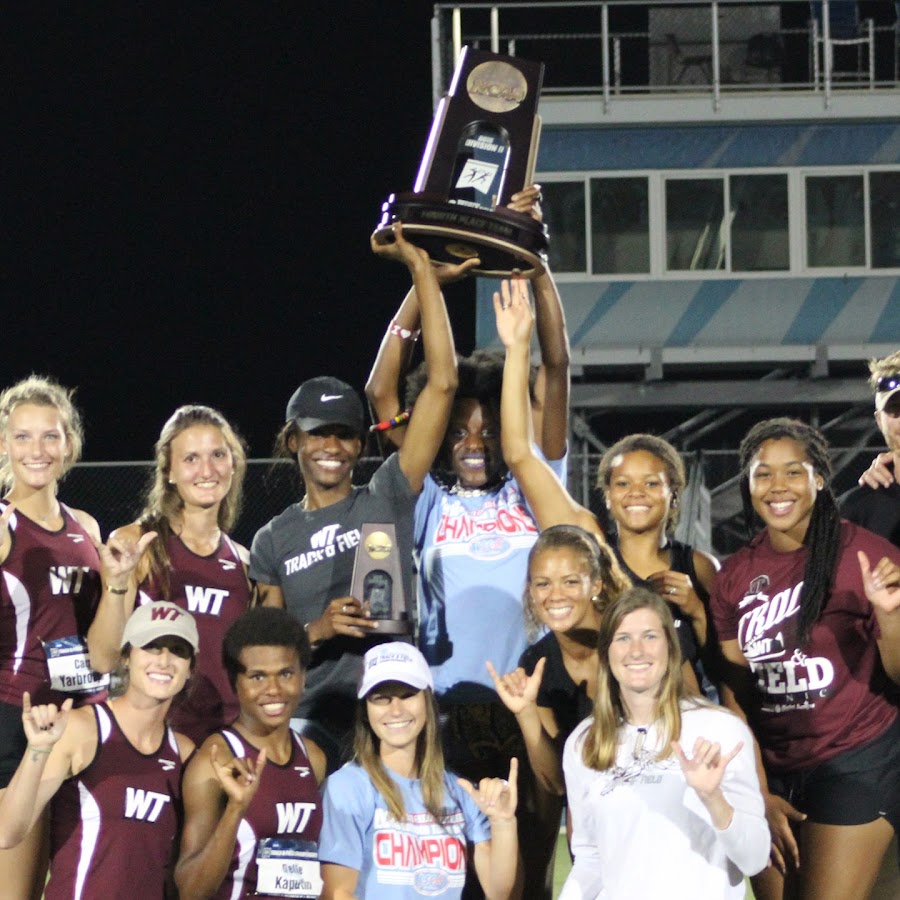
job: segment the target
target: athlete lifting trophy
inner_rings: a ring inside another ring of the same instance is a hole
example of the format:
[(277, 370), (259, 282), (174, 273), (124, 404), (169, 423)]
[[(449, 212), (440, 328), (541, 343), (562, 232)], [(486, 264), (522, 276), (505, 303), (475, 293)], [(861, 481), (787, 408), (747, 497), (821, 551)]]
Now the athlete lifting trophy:
[(511, 196), (532, 183), (540, 133), (540, 119), (536, 113), (543, 78), (544, 64), (472, 49), (463, 48), (447, 95), (442, 98), (437, 109), (412, 193), (392, 194), (382, 207), (383, 216), (375, 231), (376, 242), (390, 242), (393, 222), (401, 221), (405, 238), (426, 250), (435, 262), (457, 263), (477, 256), (481, 261), (474, 274), (505, 276), (515, 273), (528, 277), (543, 272), (548, 247), (545, 227), (528, 215), (507, 209)]
[(373, 619), (378, 620), (378, 634), (412, 634), (412, 623), (406, 607), (395, 525), (387, 523), (364, 523), (360, 531), (360, 542), (357, 546), (351, 586), (351, 595), (364, 603)]

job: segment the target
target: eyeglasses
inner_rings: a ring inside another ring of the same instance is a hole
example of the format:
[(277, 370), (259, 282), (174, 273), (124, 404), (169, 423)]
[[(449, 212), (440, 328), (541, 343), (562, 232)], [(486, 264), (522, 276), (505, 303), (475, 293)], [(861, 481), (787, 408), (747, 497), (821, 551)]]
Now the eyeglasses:
[(875, 386), (876, 393), (880, 393), (892, 391), (900, 387), (900, 375), (894, 373), (893, 375), (883, 376), (877, 379)]

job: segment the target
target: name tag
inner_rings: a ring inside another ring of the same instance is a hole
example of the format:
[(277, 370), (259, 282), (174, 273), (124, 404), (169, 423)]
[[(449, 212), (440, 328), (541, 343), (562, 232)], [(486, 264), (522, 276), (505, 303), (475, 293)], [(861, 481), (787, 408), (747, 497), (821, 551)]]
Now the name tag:
[(307, 898), (314, 900), (320, 896), (323, 887), (317, 853), (317, 846), (314, 842), (285, 838), (265, 838), (258, 843), (256, 860), (257, 864), (257, 894), (280, 897)]
[(110, 675), (97, 673), (92, 670), (85, 644), (79, 636), (72, 636), (43, 643), (46, 656), (51, 685), (54, 690), (71, 694), (89, 694), (108, 688)]

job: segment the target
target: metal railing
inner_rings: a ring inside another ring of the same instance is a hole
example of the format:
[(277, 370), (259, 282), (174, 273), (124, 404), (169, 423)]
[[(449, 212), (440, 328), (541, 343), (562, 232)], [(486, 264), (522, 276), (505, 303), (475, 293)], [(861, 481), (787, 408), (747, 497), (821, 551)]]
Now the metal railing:
[[(96, 517), (105, 538), (114, 528), (134, 521), (141, 509), (143, 496), (154, 470), (151, 461), (78, 463), (67, 476), (60, 489), (60, 498), (72, 507), (84, 509)], [(685, 455), (685, 462), (692, 473), (698, 468), (711, 499), (711, 526), (712, 548), (717, 554), (728, 555), (743, 544), (743, 522), (735, 502), (738, 469), (736, 449), (696, 451)], [(249, 461), (244, 487), (242, 511), (233, 535), (238, 542), (249, 547), (257, 530), (302, 496), (295, 465), (285, 460), (257, 459)], [(569, 456), (568, 490), (576, 500), (602, 517), (606, 510), (595, 486), (596, 472), (602, 454), (575, 436)], [(868, 466), (876, 451), (872, 447), (833, 448), (832, 455), (836, 462), (835, 491), (840, 494), (855, 486), (859, 473)], [(354, 482), (365, 484), (382, 461), (378, 457), (363, 457), (354, 470)]]
[(896, 4), (884, 2), (876, 10), (878, 18), (859, 19), (857, 4), (848, 0), (787, 0), (778, 4), (743, 0), (672, 0), (638, 3), (627, 0), (573, 0), (556, 3), (524, 2), (435, 4), (432, 28), (433, 54), (433, 86), (435, 101), (446, 91), (459, 50), (464, 44), (545, 61), (547, 65), (544, 94), (602, 94), (604, 107), (623, 95), (690, 92), (712, 94), (717, 105), (723, 92), (760, 91), (821, 91), (827, 107), (835, 89), (897, 88), (900, 69), (900, 28)]

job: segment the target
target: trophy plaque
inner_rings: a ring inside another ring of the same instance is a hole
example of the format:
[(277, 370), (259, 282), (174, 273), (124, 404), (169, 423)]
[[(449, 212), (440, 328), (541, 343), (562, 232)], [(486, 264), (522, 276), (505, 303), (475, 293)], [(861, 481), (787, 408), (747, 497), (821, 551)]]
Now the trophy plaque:
[(382, 218), (374, 233), (376, 242), (387, 243), (392, 239), (391, 225), (400, 220), (406, 239), (426, 250), (435, 262), (458, 263), (477, 256), (481, 261), (474, 274), (505, 276), (515, 273), (529, 277), (545, 270), (548, 243), (545, 227), (529, 215), (507, 209), (511, 196), (532, 183), (540, 133), (540, 119), (536, 113), (543, 78), (544, 64), (467, 48), (462, 51), (447, 95), (438, 104), (413, 192), (392, 194), (382, 207)]
[(382, 523), (364, 523), (360, 530), (360, 542), (357, 546), (351, 586), (351, 595), (366, 604), (373, 619), (378, 619), (378, 634), (412, 634), (413, 627), (406, 609), (401, 562), (394, 524)]

